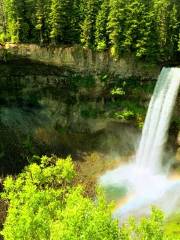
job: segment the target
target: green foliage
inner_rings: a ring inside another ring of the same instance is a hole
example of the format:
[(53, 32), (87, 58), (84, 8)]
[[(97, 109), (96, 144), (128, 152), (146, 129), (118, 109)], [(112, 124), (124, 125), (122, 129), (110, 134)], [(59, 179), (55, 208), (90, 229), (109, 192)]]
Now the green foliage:
[(61, 30), (60, 25), (61, 27), (60, 20), (60, 16), (61, 14), (60, 9), (61, 5), (60, 7), (60, 1), (56, 0), (52, 0), (51, 5), (50, 20), (51, 30), (50, 34), (50, 38), (54, 39), (56, 42), (56, 40), (60, 34), (61, 37)]
[(123, 110), (120, 112), (119, 112), (118, 116), (123, 120), (128, 120), (135, 119), (136, 121), (137, 126), (141, 128), (143, 127), (145, 117), (146, 113), (146, 109), (135, 102), (131, 101), (125, 101), (120, 104), (122, 105), (120, 105)]
[(88, 90), (89, 89), (95, 87), (96, 81), (95, 77), (93, 75), (87, 74), (83, 76), (78, 74), (74, 75), (76, 76), (72, 76), (71, 80), (70, 78), (70, 83), (69, 88), (77, 91), (82, 88), (84, 88)]
[(143, 218), (138, 223), (133, 218), (119, 228), (117, 221), (111, 218), (112, 209), (113, 205), (107, 205), (103, 192), (98, 189), (96, 201), (93, 201), (89, 198), (84, 196), (82, 186), (73, 186), (72, 182), (75, 174), (71, 158), (64, 159), (60, 159), (54, 156), (50, 157), (44, 156), (40, 158), (36, 156), (31, 164), (20, 174), (15, 178), (8, 176), (4, 183), (4, 191), (1, 195), (2, 198), (9, 201), (9, 207), (7, 216), (2, 233), (5, 240), (25, 239), (29, 240), (33, 239), (40, 240), (80, 240), (78, 239), (87, 240), (146, 240), (165, 240), (167, 239), (164, 233), (164, 218), (162, 212), (156, 208), (152, 208), (151, 217)]
[(81, 43), (86, 47), (92, 47), (94, 43), (95, 35), (95, 29), (96, 17), (100, 3), (100, 1), (98, 0), (88, 0), (88, 1), (84, 3), (84, 9), (85, 7), (84, 14), (84, 19), (81, 25)]
[(50, 233), (50, 226), (57, 213), (62, 207), (64, 203), (64, 198), (68, 191), (68, 185), (71, 182), (74, 175), (74, 169), (70, 157), (65, 160), (59, 159), (55, 157), (48, 158), (45, 156), (41, 158), (40, 166), (35, 163), (28, 166), (23, 173), (21, 173), (15, 181), (12, 177), (8, 177), (4, 183), (5, 191), (2, 196), (3, 198), (8, 199), (10, 205), (6, 221), (3, 232), (5, 239), (28, 239), (49, 239)]
[(130, 0), (126, 3), (121, 0), (114, 1), (110, 1), (111, 7), (109, 18), (109, 23), (110, 39), (112, 44), (111, 51), (114, 56), (118, 56), (123, 53), (128, 52), (134, 52), (137, 57), (141, 57), (148, 56), (154, 54), (154, 45), (156, 42), (152, 41), (153, 37), (152, 33), (153, 29), (153, 13), (149, 10), (147, 5), (145, 5), (144, 1), (134, 0)]
[(83, 46), (102, 51), (110, 48), (112, 55), (116, 58), (124, 54), (132, 54), (137, 58), (145, 60), (149, 62), (154, 62), (159, 61), (164, 62), (177, 59), (180, 42), (179, 38), (180, 18), (180, 5), (178, 0), (152, 0), (148, 1), (142, 0), (85, 0), (0, 0), (0, 41), (50, 43), (56, 44), (60, 43), (67, 44), (82, 43)]
[[(94, 239), (101, 240), (105, 239), (114, 240), (118, 240), (119, 235), (119, 231), (117, 221), (111, 220), (111, 208), (107, 206), (104, 200), (104, 197), (98, 197), (98, 202), (97, 206), (89, 199), (83, 197), (81, 191), (76, 190), (68, 197), (66, 207), (64, 210), (62, 215), (63, 221), (60, 219), (55, 223), (52, 229), (52, 239), (57, 240), (65, 239), (80, 240), (78, 239), (87, 240)], [(59, 231), (60, 228), (63, 231)], [(56, 233), (59, 232), (59, 234)]]
[(35, 9), (34, 20), (35, 30), (37, 31), (38, 35), (38, 42), (43, 43), (45, 41), (47, 41), (49, 33), (49, 22), (48, 20), (49, 16), (50, 2), (47, 0), (36, 0), (35, 3)]
[(109, 0), (104, 0), (102, 3), (96, 19), (96, 27), (95, 38), (95, 42), (97, 50), (101, 51), (107, 49), (109, 43), (107, 29), (108, 20), (109, 10)]
[(121, 51), (121, 47), (122, 35), (123, 27), (125, 20), (125, 3), (123, 0), (119, 0), (113, 1), (115, 0), (110, 0), (110, 11), (108, 25), (109, 37), (111, 44), (111, 52), (114, 57), (118, 57)]
[(50, 27), (51, 25), (50, 37), (55, 43), (59, 42), (63, 42), (67, 43), (72, 42), (77, 40), (76, 38), (79, 30), (78, 27), (77, 5), (75, 5), (73, 0), (66, 0), (62, 1), (58, 0), (52, 0), (51, 3), (50, 13), (49, 17)]
[(24, 172), (20, 174), (16, 179), (9, 177), (5, 180), (4, 185), (5, 191), (1, 196), (9, 201), (8, 215), (2, 233), (5, 239), (12, 240), (19, 239), (35, 239), (39, 240), (46, 239), (50, 239), (54, 240), (61, 239), (72, 239), (76, 240), (83, 239), (96, 239), (118, 239), (118, 227), (117, 222), (111, 219), (111, 207), (106, 205), (104, 198), (99, 195), (97, 200), (97, 204), (91, 200), (83, 196), (83, 191), (81, 187), (72, 187), (72, 181), (75, 173), (70, 156), (66, 160), (59, 159), (54, 156), (50, 158), (44, 156), (39, 159), (36, 156), (36, 161), (40, 160), (40, 164), (34, 163), (25, 168)]
[(149, 218), (142, 218), (138, 224), (135, 220), (136, 219), (131, 218), (129, 221), (129, 223), (124, 225), (121, 230), (121, 238), (119, 239), (125, 240), (127, 239), (132, 240), (130, 239), (137, 240), (165, 240), (167, 239), (164, 232), (163, 225), (163, 221), (164, 217), (162, 212), (156, 208), (152, 206), (152, 210), (151, 215)]
[(112, 89), (111, 94), (114, 95), (120, 95), (121, 96), (125, 95), (125, 90), (124, 92), (123, 88), (118, 88), (120, 87)]
[(19, 18), (17, 10), (17, 7), (15, 7), (16, 3), (16, 1), (15, 0), (11, 1), (9, 0), (5, 0), (4, 3), (4, 9), (6, 17), (6, 38), (11, 41), (14, 42), (20, 41), (19, 40)]
[(176, 212), (178, 213), (174, 214), (167, 219), (165, 225), (165, 232), (169, 238), (167, 239), (170, 240), (176, 240), (180, 239), (180, 227), (179, 229), (180, 221), (180, 212)]
[(129, 110), (123, 110), (115, 113), (115, 118), (117, 118), (123, 120), (129, 120), (134, 118), (135, 116), (133, 112)]
[(86, 104), (82, 106), (81, 109), (81, 116), (84, 118), (97, 118), (99, 111), (98, 113), (98, 109), (94, 108), (91, 106), (87, 104)]
[(5, 10), (5, 6), (4, 1), (1, 0), (0, 3), (0, 43), (3, 42), (5, 42), (6, 38), (6, 19)]
[(4, 33), (1, 33), (0, 36), (0, 42), (1, 44), (5, 42), (6, 41), (6, 37)]
[(177, 52), (177, 46), (179, 30), (178, 8), (178, 4), (174, 3), (174, 1), (164, 0), (154, 0), (153, 5), (153, 10), (155, 13), (156, 26), (158, 45), (158, 50), (159, 58), (165, 60), (168, 58), (172, 57), (172, 56), (176, 50)]

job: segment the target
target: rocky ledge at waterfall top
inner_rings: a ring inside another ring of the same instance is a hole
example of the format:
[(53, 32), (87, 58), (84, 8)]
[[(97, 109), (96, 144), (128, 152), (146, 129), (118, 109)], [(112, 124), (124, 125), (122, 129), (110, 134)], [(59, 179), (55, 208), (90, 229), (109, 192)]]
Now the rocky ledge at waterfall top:
[(53, 46), (45, 47), (41, 47), (37, 45), (33, 44), (17, 44), (19, 45), (11, 44), (6, 44), (5, 46), (1, 46), (0, 51), (0, 60), (8, 60), (17, 59), (21, 57), (36, 61), (39, 61), (47, 64), (51, 64), (57, 66), (66, 66), (70, 67), (75, 70), (80, 71), (87, 71), (93, 73), (109, 72), (117, 74), (122, 77), (126, 77), (134, 76), (146, 78), (157, 78), (160, 72), (161, 67), (155, 64), (145, 63), (136, 59), (131, 55), (126, 55), (121, 58), (117, 59), (112, 58), (109, 51), (103, 52), (94, 52), (90, 49), (86, 49), (78, 45), (70, 47), (51, 47)]

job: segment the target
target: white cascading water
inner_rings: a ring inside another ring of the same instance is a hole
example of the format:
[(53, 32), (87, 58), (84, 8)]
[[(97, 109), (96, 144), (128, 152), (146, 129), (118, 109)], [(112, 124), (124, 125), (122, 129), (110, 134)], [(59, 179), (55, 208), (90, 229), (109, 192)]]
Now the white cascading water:
[(168, 130), (173, 110), (176, 100), (180, 83), (180, 68), (163, 68), (159, 77), (152, 97), (149, 106), (145, 122), (139, 147), (135, 158), (132, 163), (108, 172), (100, 178), (100, 184), (106, 187), (114, 187), (118, 189), (126, 188), (127, 192), (131, 197), (129, 201), (123, 206), (116, 209), (114, 216), (117, 217), (127, 216), (134, 213), (139, 214), (141, 209), (144, 214), (151, 204), (157, 204), (167, 213), (174, 211), (180, 199), (180, 181), (169, 180), (167, 174), (163, 171), (162, 161), (165, 143), (166, 143)]
[(167, 133), (173, 110), (177, 96), (180, 83), (180, 68), (163, 68), (160, 75), (150, 102), (146, 118), (138, 151), (136, 157), (136, 163), (138, 167), (146, 168), (153, 173), (158, 172), (162, 170), (162, 166), (161, 161), (162, 159), (163, 149), (167, 139)]

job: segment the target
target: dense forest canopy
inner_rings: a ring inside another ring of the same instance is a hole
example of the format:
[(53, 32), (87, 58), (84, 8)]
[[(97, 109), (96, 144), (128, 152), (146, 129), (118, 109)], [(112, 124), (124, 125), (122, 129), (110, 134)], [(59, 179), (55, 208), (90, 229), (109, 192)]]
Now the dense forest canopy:
[(128, 53), (133, 53), (136, 57), (148, 60), (168, 61), (172, 59), (177, 59), (180, 48), (180, 0), (86, 0), (0, 0), (0, 42), (26, 43), (51, 44), (73, 44), (77, 43), (82, 45), (99, 51), (103, 51), (107, 49), (111, 49), (111, 53), (116, 57)]

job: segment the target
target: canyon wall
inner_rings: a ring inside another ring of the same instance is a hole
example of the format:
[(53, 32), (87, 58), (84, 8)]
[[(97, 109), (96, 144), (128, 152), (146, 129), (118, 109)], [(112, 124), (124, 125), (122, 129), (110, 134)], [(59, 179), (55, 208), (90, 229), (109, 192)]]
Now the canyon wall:
[(27, 44), (28, 45), (23, 44), (15, 45), (11, 44), (7, 44), (0, 48), (0, 59), (6, 60), (22, 58), (26, 58), (30, 59), (34, 61), (39, 61), (48, 64), (58, 66), (67, 66), (77, 71), (84, 71), (94, 73), (111, 72), (126, 78), (131, 76), (135, 76), (145, 78), (156, 78), (159, 74), (161, 67), (155, 64), (146, 63), (143, 61), (139, 61), (131, 55), (126, 55), (121, 58), (117, 59), (112, 58), (109, 51), (103, 52), (102, 53), (94, 52), (90, 49), (86, 49), (78, 45), (71, 47), (55, 47), (51, 46), (47, 47), (41, 47), (37, 45)]
[[(114, 152), (117, 148), (119, 153), (133, 152), (136, 147), (138, 136), (140, 132), (152, 92), (162, 66), (145, 63), (138, 61), (131, 56), (125, 56), (120, 59), (112, 59), (108, 52), (102, 53), (95, 53), (79, 46), (69, 47), (40, 47), (36, 45), (7, 45), (0, 48), (0, 132), (1, 136), (0, 149), (0, 159), (7, 158), (0, 169), (9, 167), (4, 163), (12, 162), (12, 168), (16, 169), (18, 158), (23, 159), (36, 153), (42, 154), (45, 153), (62, 153), (66, 154), (71, 153), (76, 155), (78, 151), (90, 151), (90, 149), (100, 149), (103, 153), (105, 150)], [(175, 144), (180, 124), (180, 115), (179, 111), (180, 107), (180, 98), (178, 98), (172, 122), (171, 132), (174, 136), (173, 140)], [(177, 153), (177, 160), (180, 158)]]

